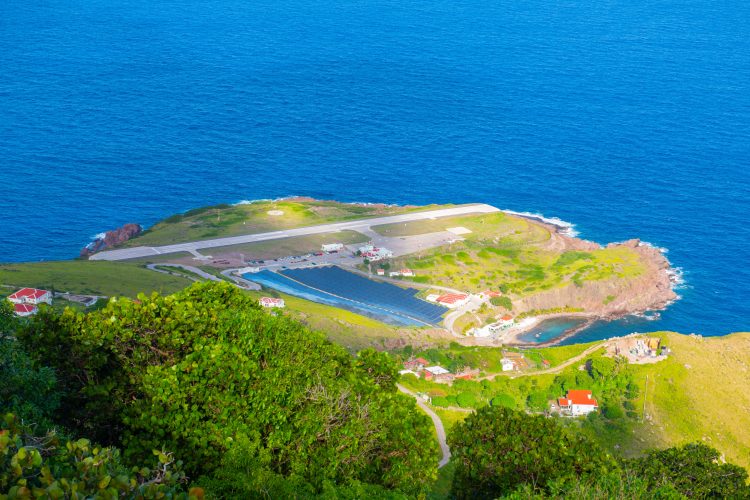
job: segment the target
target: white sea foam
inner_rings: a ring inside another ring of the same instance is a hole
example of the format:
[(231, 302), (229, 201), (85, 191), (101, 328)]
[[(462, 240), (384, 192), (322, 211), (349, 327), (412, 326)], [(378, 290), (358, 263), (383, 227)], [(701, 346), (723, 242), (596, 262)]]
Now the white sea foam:
[(565, 235), (571, 237), (577, 237), (580, 233), (575, 228), (574, 224), (555, 217), (547, 217), (542, 214), (529, 212), (521, 212), (505, 209), (502, 211), (510, 214), (533, 219), (552, 225), (560, 229), (560, 232)]
[(102, 232), (97, 234), (91, 238), (93, 242), (94, 241), (101, 240), (105, 238), (106, 236), (106, 232)]

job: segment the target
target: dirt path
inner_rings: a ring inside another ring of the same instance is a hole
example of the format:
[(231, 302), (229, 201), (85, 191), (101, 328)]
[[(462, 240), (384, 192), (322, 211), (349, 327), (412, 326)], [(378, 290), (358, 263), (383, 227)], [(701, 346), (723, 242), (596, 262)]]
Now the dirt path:
[(439, 468), (445, 466), (449, 461), (451, 457), (451, 453), (447, 443), (445, 430), (442, 422), (437, 414), (430, 408), (414, 393), (400, 384), (397, 384), (399, 391), (415, 398), (418, 406), (432, 419), (436, 432), (442, 455), (442, 457), (438, 465)]
[[(544, 374), (553, 374), (558, 373), (573, 364), (581, 360), (600, 349), (604, 348), (608, 345), (607, 341), (602, 343), (597, 344), (588, 348), (580, 354), (569, 359), (559, 365), (551, 368), (519, 373), (511, 375), (505, 375), (511, 378), (539, 375)], [(499, 371), (499, 373), (489, 374), (483, 377), (478, 378), (477, 380), (494, 380), (495, 377), (504, 373)]]

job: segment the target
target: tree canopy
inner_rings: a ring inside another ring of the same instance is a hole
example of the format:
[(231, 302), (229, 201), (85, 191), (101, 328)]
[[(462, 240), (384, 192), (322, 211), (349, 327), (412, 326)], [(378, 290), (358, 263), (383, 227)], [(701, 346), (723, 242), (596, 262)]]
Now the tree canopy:
[(269, 314), (239, 290), (227, 284), (198, 284), (172, 296), (140, 296), (138, 301), (113, 300), (103, 309), (86, 315), (69, 310), (60, 315), (43, 313), (18, 335), (33, 350), (38, 361), (55, 368), (64, 396), (59, 414), (65, 425), (77, 434), (90, 436), (108, 445), (122, 444), (126, 459), (136, 462), (150, 458), (152, 449), (167, 449), (183, 460), (187, 472), (195, 477), (214, 472), (230, 449), (246, 461), (258, 461), (273, 474), (300, 478), (315, 488), (358, 481), (415, 494), (424, 490), (436, 476), (437, 449), (428, 418), (417, 410), (413, 400), (394, 391), (396, 368), (386, 355), (367, 351), (356, 359), (318, 333), (285, 316)]
[(546, 491), (548, 483), (557, 480), (567, 481), (594, 474), (602, 474), (616, 467), (615, 461), (598, 447), (582, 436), (570, 432), (559, 425), (555, 420), (539, 416), (532, 416), (500, 406), (488, 406), (480, 409), (456, 427), (449, 439), (449, 444), (457, 464), (452, 491), (457, 498), (495, 498), (513, 491), (518, 487), (525, 484), (534, 491)]

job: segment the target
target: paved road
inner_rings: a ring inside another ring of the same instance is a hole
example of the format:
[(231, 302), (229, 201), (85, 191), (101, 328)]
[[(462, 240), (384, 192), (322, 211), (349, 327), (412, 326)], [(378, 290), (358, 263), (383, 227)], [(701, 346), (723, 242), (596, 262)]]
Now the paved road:
[[(598, 350), (608, 346), (608, 342), (604, 342), (595, 345), (588, 348), (580, 354), (567, 360), (559, 365), (551, 368), (513, 374), (511, 375), (505, 375), (513, 378), (545, 374), (553, 374), (558, 373), (564, 369), (588, 356)], [(492, 380), (497, 376), (503, 374), (503, 372), (499, 373), (489, 374), (483, 377), (476, 379), (479, 381), (487, 379)]]
[(430, 408), (414, 393), (400, 384), (397, 384), (399, 391), (415, 398), (419, 407), (431, 418), (435, 427), (437, 436), (442, 454), (442, 458), (439, 462), (438, 467), (440, 468), (446, 465), (449, 461), (451, 457), (451, 453), (446, 440), (446, 433), (442, 422), (436, 413)]
[(89, 260), (103, 260), (114, 261), (146, 257), (181, 252), (195, 253), (199, 250), (271, 240), (275, 239), (324, 233), (346, 230), (364, 230), (376, 225), (406, 222), (435, 218), (470, 214), (475, 213), (488, 213), (499, 212), (497, 208), (484, 204), (472, 205), (383, 217), (305, 227), (273, 232), (254, 234), (154, 247), (137, 247), (99, 252), (91, 256)]
[[(151, 270), (167, 274), (170, 274), (170, 272), (157, 267), (170, 267), (183, 269), (211, 281), (223, 282), (224, 280), (216, 276), (206, 272), (196, 267), (187, 265), (167, 263), (161, 264), (150, 264), (145, 267)], [(184, 276), (187, 278), (194, 281), (198, 281), (197, 279), (191, 276)]]

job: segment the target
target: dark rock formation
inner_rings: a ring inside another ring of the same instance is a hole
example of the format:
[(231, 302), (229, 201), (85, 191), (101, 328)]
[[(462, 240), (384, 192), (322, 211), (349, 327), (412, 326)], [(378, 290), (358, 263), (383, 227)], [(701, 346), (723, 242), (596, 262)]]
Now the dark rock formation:
[(106, 232), (103, 238), (97, 239), (82, 249), (79, 256), (86, 258), (97, 252), (117, 246), (140, 234), (144, 230), (141, 226), (133, 223), (129, 223), (117, 229)]

